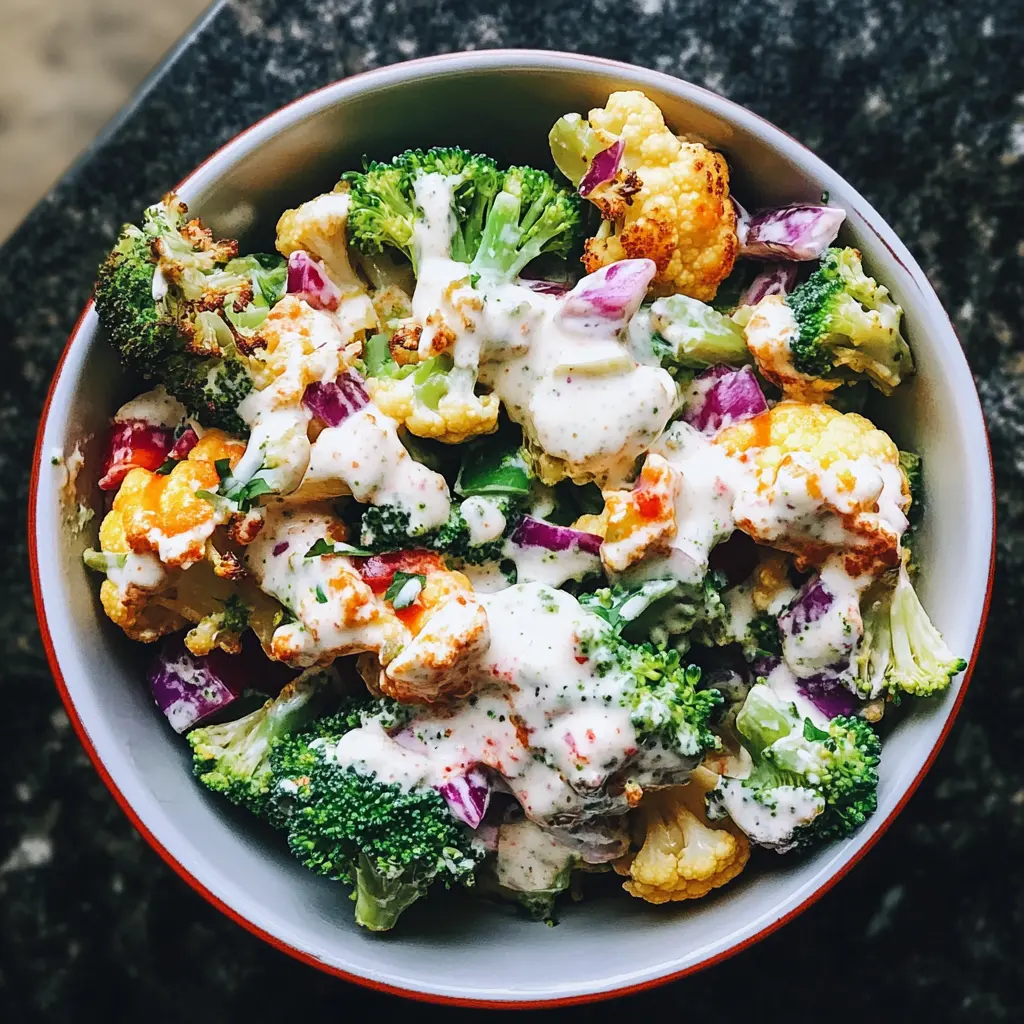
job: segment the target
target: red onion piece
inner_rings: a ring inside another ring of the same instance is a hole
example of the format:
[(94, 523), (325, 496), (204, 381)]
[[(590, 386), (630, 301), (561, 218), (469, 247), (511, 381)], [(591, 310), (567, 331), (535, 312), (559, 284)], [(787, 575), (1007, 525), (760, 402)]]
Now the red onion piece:
[(592, 160), (578, 187), (579, 196), (587, 197), (599, 186), (615, 178), (620, 167), (625, 146), (624, 140), (619, 139), (606, 149), (597, 154)]
[(609, 330), (621, 330), (638, 309), (657, 270), (655, 263), (648, 259), (627, 259), (610, 264), (585, 277), (567, 294), (558, 315), (561, 320), (573, 322), (574, 329), (582, 333), (599, 332), (607, 334)]
[(559, 282), (543, 280), (527, 279), (521, 277), (518, 283), (537, 293), (559, 296), (566, 294), (569, 290), (569, 285)]
[(602, 539), (599, 535), (592, 534), (539, 520), (528, 515), (524, 515), (511, 536), (512, 543), (522, 547), (539, 547), (551, 551), (566, 551), (576, 548), (588, 554), (599, 555)]
[(199, 438), (195, 430), (191, 427), (187, 427), (177, 439), (168, 454), (169, 458), (179, 461), (186, 459), (188, 455), (198, 442)]
[(801, 631), (824, 616), (832, 606), (835, 599), (833, 594), (819, 576), (815, 576), (807, 582), (778, 620), (780, 629), (794, 636)]
[(491, 792), (490, 780), (486, 772), (480, 766), (474, 766), (466, 774), (452, 779), (437, 788), (439, 793), (444, 797), (453, 815), (472, 829), (476, 829), (481, 823), (489, 804)]
[(703, 433), (712, 434), (733, 423), (740, 422), (767, 411), (768, 405), (751, 367), (745, 366), (737, 369), (721, 364), (697, 376), (694, 380), (683, 415), (684, 420)]
[[(811, 677), (798, 680), (800, 689), (811, 703), (830, 720), (838, 715), (851, 715), (855, 713), (859, 705), (857, 698), (838, 678), (828, 672)], [(840, 668), (847, 667), (843, 664)]]
[(366, 406), (370, 400), (362, 379), (355, 371), (349, 370), (337, 377), (336, 381), (313, 382), (307, 386), (302, 399), (303, 405), (314, 415), (330, 427), (336, 427), (346, 419)]
[(740, 255), (758, 258), (806, 261), (819, 258), (835, 239), (846, 215), (844, 210), (837, 207), (800, 204), (761, 211), (750, 216), (741, 240)]
[(232, 703), (242, 694), (245, 684), (231, 656), (217, 650), (204, 657), (193, 656), (186, 648), (181, 634), (167, 639), (163, 644), (148, 673), (148, 681), (153, 699), (176, 732), (183, 733)]
[(154, 425), (141, 420), (114, 422), (108, 441), (99, 487), (105, 491), (116, 490), (128, 472), (135, 468), (142, 468), (154, 471), (164, 462), (174, 443), (173, 429)]
[(298, 250), (289, 255), (287, 277), (287, 293), (296, 295), (314, 308), (331, 311), (338, 309), (342, 296), (341, 291), (327, 274), (322, 263), (314, 261), (306, 251)]
[(740, 297), (738, 305), (754, 305), (767, 296), (778, 294), (784, 296), (793, 290), (797, 280), (799, 268), (795, 262), (772, 263), (757, 275)]

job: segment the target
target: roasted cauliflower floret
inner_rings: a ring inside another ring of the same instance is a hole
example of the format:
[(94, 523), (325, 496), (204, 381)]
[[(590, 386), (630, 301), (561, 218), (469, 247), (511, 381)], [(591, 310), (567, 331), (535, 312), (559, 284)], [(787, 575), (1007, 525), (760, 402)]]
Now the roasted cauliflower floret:
[[(419, 384), (414, 373), (401, 378), (368, 378), (367, 389), (373, 402), (380, 410), (404, 426), (414, 435), (435, 439), (448, 444), (459, 444), (473, 437), (493, 433), (497, 428), (499, 401), (495, 394), (476, 395), (472, 386), (447, 388), (451, 380), (444, 380), (444, 387), (431, 388), (431, 378)], [(432, 376), (439, 378), (451, 376), (438, 373)]]
[(277, 226), (276, 248), (285, 258), (297, 251), (304, 251), (323, 264), (329, 276), (345, 297), (357, 297), (352, 305), (360, 307), (365, 314), (370, 302), (363, 284), (355, 272), (350, 261), (347, 244), (347, 224), (350, 201), (349, 191), (345, 188), (321, 195), (293, 209), (286, 210), (279, 219)]
[(626, 202), (602, 211), (606, 219), (597, 235), (587, 242), (584, 259), (588, 272), (625, 258), (651, 258), (658, 268), (651, 288), (658, 294), (682, 293), (707, 302), (715, 296), (719, 283), (730, 274), (738, 252), (735, 209), (729, 198), (729, 176), (725, 158), (700, 144), (683, 142), (667, 128), (660, 108), (639, 91), (612, 92), (605, 107), (589, 111), (590, 126), (610, 145), (619, 137), (624, 141), (623, 167), (635, 173), (641, 187)]
[(448, 595), (428, 617), (413, 639), (385, 668), (380, 684), (384, 693), (404, 702), (429, 702), (452, 697), (464, 697), (470, 693), (476, 681), (475, 669), (477, 656), (485, 650), (490, 640), (486, 610), (468, 588)]
[(713, 787), (713, 782), (704, 783), (700, 776), (717, 781), (713, 773), (698, 768), (695, 773), (698, 778), (686, 785), (645, 794), (634, 817), (636, 839), (641, 848), (615, 863), (616, 871), (629, 877), (622, 887), (632, 895), (656, 904), (699, 898), (731, 881), (741, 873), (749, 860), (750, 846), (745, 836), (728, 828), (714, 828), (709, 825), (703, 807), (704, 792)]
[(186, 568), (204, 557), (207, 542), (216, 528), (225, 521), (225, 514), (208, 501), (196, 494), (201, 491), (216, 491), (221, 479), (216, 463), (226, 461), (233, 469), (245, 450), (245, 443), (230, 437), (219, 430), (209, 430), (183, 459), (165, 475), (140, 468), (133, 469), (125, 477), (114, 500), (110, 516), (117, 516), (128, 549), (136, 554), (155, 553), (164, 564), (173, 568)]
[(358, 566), (348, 555), (336, 550), (334, 545), (347, 543), (348, 529), (328, 504), (294, 505), (279, 503), (267, 507), (265, 528), (245, 550), (245, 564), (262, 590), (277, 600), (290, 612), (291, 621), (281, 622), (274, 631), (268, 647), (272, 658), (300, 667), (331, 664), (336, 658), (369, 651), (392, 656), (409, 639), (409, 632), (386, 601), (362, 577)]
[(622, 572), (651, 553), (666, 550), (676, 535), (677, 530), (675, 502), (682, 483), (680, 475), (662, 456), (650, 452), (632, 490), (609, 491), (605, 493), (605, 519), (604, 542), (601, 547), (602, 562), (608, 572)]
[(748, 421), (726, 428), (717, 435), (714, 442), (750, 467), (756, 483), (739, 494), (733, 510), (737, 526), (758, 542), (793, 553), (799, 570), (822, 565), (831, 554), (843, 555), (846, 571), (852, 576), (883, 571), (900, 563), (900, 539), (907, 526), (906, 512), (910, 503), (909, 488), (899, 464), (899, 452), (890, 438), (864, 417), (854, 413), (844, 414), (826, 405), (787, 400)]
[(186, 570), (164, 567), (153, 553), (137, 554), (130, 549), (121, 511), (114, 507), (104, 518), (99, 532), (100, 558), (87, 558), (97, 569), (105, 566), (109, 574), (100, 586), (100, 599), (105, 612), (130, 638), (142, 642), (153, 642), (162, 636), (192, 625), (185, 641), (192, 654), (204, 655), (217, 648), (233, 654), (241, 651), (241, 637), (246, 628), (252, 628), (262, 642), (267, 641), (282, 610), (279, 604), (258, 590), (245, 573), (237, 554), (228, 547), (218, 552), (215, 539), (207, 543), (204, 558)]

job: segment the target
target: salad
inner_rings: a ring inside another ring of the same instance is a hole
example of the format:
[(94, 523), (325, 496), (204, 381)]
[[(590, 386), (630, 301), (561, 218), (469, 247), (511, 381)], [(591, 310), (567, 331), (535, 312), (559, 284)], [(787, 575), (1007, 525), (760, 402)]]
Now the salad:
[(836, 244), (845, 211), (826, 202), (748, 212), (731, 196), (725, 156), (674, 134), (651, 99), (635, 91), (612, 93), (604, 107), (559, 118), (549, 133), (553, 170), (508, 166), (456, 147), (412, 150), (344, 172), (336, 188), (280, 215), (274, 253), (241, 254), (237, 241), (217, 238), (172, 194), (145, 211), (141, 226), (126, 226), (100, 270), (94, 299), (102, 325), (130, 374), (150, 388), (115, 412), (98, 485), (110, 500), (85, 565), (99, 573), (102, 609), (132, 640), (155, 646), (147, 683), (169, 726), (190, 744), (198, 783), (270, 823), (302, 864), (350, 891), (359, 925), (382, 932), (426, 894), (463, 886), (550, 923), (561, 899), (619, 890), (653, 904), (701, 898), (743, 873), (754, 848), (794, 855), (852, 835), (875, 810), (882, 739), (892, 707), (942, 692), (966, 663), (948, 649), (915, 593), (923, 465), (865, 416), (915, 372), (898, 303), (852, 248)]

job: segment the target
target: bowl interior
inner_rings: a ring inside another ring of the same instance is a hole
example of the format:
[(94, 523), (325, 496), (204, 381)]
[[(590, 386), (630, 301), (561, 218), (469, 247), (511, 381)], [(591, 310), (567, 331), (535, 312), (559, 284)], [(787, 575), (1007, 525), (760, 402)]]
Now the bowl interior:
[[(71, 525), (79, 500), (100, 511), (95, 450), (111, 413), (135, 386), (122, 375), (91, 310), (78, 327), (59, 373), (43, 428), (33, 537), (45, 631), (78, 720), (112, 782), (147, 831), (192, 880), (250, 925), (306, 958), (347, 974), (410, 992), (472, 1000), (527, 1001), (609, 993), (694, 968), (723, 955), (799, 908), (857, 856), (896, 810), (932, 755), (958, 698), (960, 680), (942, 699), (910, 706), (886, 740), (878, 813), (855, 837), (807, 859), (762, 857), (725, 892), (691, 903), (653, 908), (621, 894), (568, 907), (555, 930), (524, 922), (507, 911), (460, 897), (449, 914), (441, 893), (410, 910), (397, 933), (380, 939), (356, 930), (344, 889), (312, 877), (289, 857), (280, 839), (206, 793), (192, 780), (186, 745), (169, 730), (142, 683), (140, 652), (101, 614), (96, 581), (81, 565), (81, 551), (95, 541), (95, 521), (80, 532)], [(716, 96), (653, 72), (568, 55), (492, 52), (415, 62), (347, 80), (293, 104), (222, 149), (183, 184), (181, 194), (217, 231), (240, 237), (244, 248), (272, 246), (274, 224), (280, 211), (332, 186), (341, 171), (412, 146), (455, 143), (488, 152), (503, 161), (548, 163), (545, 136), (555, 117), (601, 104), (613, 89), (640, 88), (661, 105), (672, 128), (708, 141), (727, 154), (735, 192), (747, 206), (819, 198), (824, 187), (849, 213), (842, 240), (860, 247), (869, 270), (886, 282), (903, 306), (919, 373), (885, 409), (884, 420), (900, 444), (923, 452), (931, 507), (923, 532), (922, 598), (955, 651), (970, 656), (982, 619), (991, 556), (991, 478), (983, 424), (970, 373), (948, 320), (917, 265), (877, 214), (845, 182), (782, 132)], [(69, 453), (79, 443), (86, 459), (72, 498), (49, 461), (54, 450)]]

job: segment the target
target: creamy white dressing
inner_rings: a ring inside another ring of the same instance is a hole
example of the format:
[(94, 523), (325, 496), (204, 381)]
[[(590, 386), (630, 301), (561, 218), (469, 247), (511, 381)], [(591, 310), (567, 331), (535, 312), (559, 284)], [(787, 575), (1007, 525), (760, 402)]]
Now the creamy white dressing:
[(599, 556), (586, 552), (577, 546), (561, 551), (553, 551), (536, 545), (522, 546), (508, 541), (504, 547), (503, 554), (516, 565), (517, 583), (537, 582), (553, 587), (559, 587), (569, 580), (582, 580), (585, 576), (601, 572), (601, 564)]
[(806, 678), (819, 674), (829, 668), (846, 663), (847, 667), (843, 675), (848, 676), (853, 672), (852, 657), (864, 632), (860, 608), (861, 596), (873, 580), (870, 575), (853, 578), (845, 571), (841, 556), (834, 556), (827, 560), (820, 572), (820, 581), (832, 597), (831, 605), (816, 619), (797, 626), (786, 621), (780, 622), (783, 654), (786, 663), (797, 677)]
[(370, 403), (337, 426), (324, 429), (312, 445), (308, 467), (296, 496), (305, 499), (330, 497), (351, 493), (359, 502), (377, 505), (395, 505), (409, 514), (411, 532), (415, 534), (439, 527), (448, 519), (451, 504), (447, 483), (442, 476), (412, 458), (398, 437), (397, 423)]
[(740, 780), (723, 778), (713, 793), (713, 802), (725, 810), (739, 828), (753, 841), (782, 853), (790, 849), (792, 844), (787, 841), (795, 829), (812, 821), (824, 810), (824, 799), (814, 791), (805, 787), (779, 786), (772, 791), (776, 798), (774, 806), (768, 807), (755, 800)]
[(659, 367), (638, 365), (619, 338), (594, 336), (595, 325), (560, 316), (564, 300), (482, 274), (474, 287), (467, 267), (448, 258), (452, 227), (450, 211), (452, 181), (437, 173), (418, 177), (413, 188), (423, 216), (413, 229), (418, 278), (412, 301), (414, 319), (423, 327), (419, 348), (421, 358), (450, 349), (456, 366), (478, 371), (480, 382), (496, 391), (511, 418), (521, 425), (528, 437), (547, 454), (565, 461), (570, 475), (581, 480), (596, 478), (615, 486), (631, 475), (636, 460), (661, 432), (677, 405), (676, 387), (669, 374)]
[[(601, 790), (612, 776), (626, 769), (639, 779), (653, 772), (668, 773), (681, 780), (697, 760), (658, 747), (640, 748), (628, 709), (620, 703), (630, 679), (619, 666), (597, 659), (587, 640), (604, 629), (604, 623), (581, 607), (572, 596), (533, 582), (478, 597), (487, 614), (489, 641), (475, 656), (476, 693), (453, 708), (425, 712), (389, 743), (356, 737), (348, 742), (358, 746), (358, 765), (384, 779), (410, 785), (426, 783), (438, 785), (480, 763), (500, 773), (531, 819), (547, 824), (572, 821), (597, 813), (623, 813), (628, 806), (623, 795), (612, 796)], [(417, 756), (392, 759), (393, 745)]]
[(506, 528), (506, 519), (498, 505), (482, 496), (472, 496), (465, 499), (460, 506), (460, 510), (469, 530), (469, 545), (478, 546), (498, 539)]
[[(865, 526), (873, 526), (873, 531), (890, 538), (894, 548), (908, 525), (903, 509), (906, 501), (902, 491), (902, 478), (898, 467), (867, 456), (836, 460), (826, 470), (807, 453), (793, 451), (778, 468), (773, 485), (760, 491), (752, 486), (739, 493), (733, 508), (736, 519), (750, 522), (760, 541), (769, 542), (783, 538), (804, 538), (847, 551), (865, 547)], [(813, 497), (808, 491), (808, 477), (816, 479), (821, 494)], [(855, 515), (857, 528), (846, 527), (842, 515)], [(878, 512), (858, 511), (877, 504)]]
[(124, 566), (118, 566), (112, 563), (108, 565), (106, 576), (117, 586), (121, 598), (126, 596), (130, 586), (146, 591), (154, 591), (159, 589), (166, 578), (166, 571), (160, 559), (151, 552), (141, 554), (127, 553)]
[(279, 601), (296, 619), (281, 625), (274, 632), (272, 646), (276, 657), (301, 666), (327, 663), (335, 658), (365, 651), (380, 651), (401, 627), (393, 620), (385, 618), (372, 591), (359, 577), (348, 558), (340, 555), (306, 556), (320, 539), (332, 544), (341, 523), (329, 509), (315, 506), (292, 507), (280, 502), (267, 506), (264, 526), (245, 550), (245, 564), (262, 590)]
[(153, 426), (175, 428), (187, 421), (188, 415), (185, 406), (169, 395), (163, 385), (159, 386), (132, 399), (120, 407), (114, 415), (114, 422), (143, 421)]
[(528, 819), (499, 826), (495, 867), (497, 881), (506, 888), (523, 893), (542, 892), (564, 888), (567, 882), (567, 874), (576, 860), (573, 851)]
[(785, 661), (781, 661), (765, 678), (765, 682), (780, 701), (795, 705), (799, 720), (810, 719), (815, 726), (823, 730), (827, 729), (830, 719), (811, 701), (800, 687), (798, 678)]
[(458, 570), (468, 578), (475, 592), (483, 594), (493, 593), (507, 588), (512, 585), (507, 575), (502, 570), (499, 562), (489, 562), (477, 565), (467, 563), (457, 565)]
[(681, 477), (681, 484), (676, 495), (674, 512), (676, 528), (668, 553), (661, 552), (638, 563), (624, 574), (631, 582), (651, 578), (676, 578), (687, 584), (699, 584), (708, 571), (710, 553), (714, 546), (731, 535), (735, 528), (733, 508), (737, 495), (754, 484), (751, 475), (744, 463), (729, 456), (693, 426), (677, 420), (650, 450), (662, 456)]

